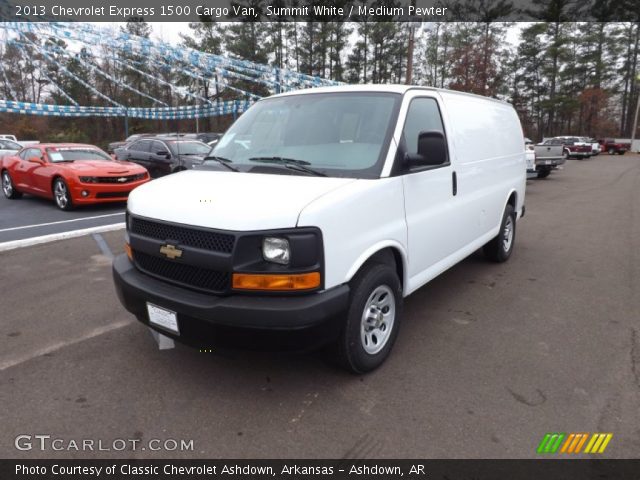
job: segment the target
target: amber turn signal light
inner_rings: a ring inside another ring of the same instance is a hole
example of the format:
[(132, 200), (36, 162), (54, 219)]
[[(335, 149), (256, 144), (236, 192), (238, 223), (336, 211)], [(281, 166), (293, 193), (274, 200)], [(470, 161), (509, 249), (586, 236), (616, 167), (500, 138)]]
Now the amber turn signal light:
[(310, 272), (301, 274), (254, 274), (234, 273), (232, 279), (232, 285), (234, 289), (249, 290), (263, 290), (282, 291), (305, 290), (313, 289), (320, 286), (320, 272)]
[(125, 251), (130, 261), (133, 261), (133, 253), (130, 245), (128, 244), (130, 243), (125, 243)]

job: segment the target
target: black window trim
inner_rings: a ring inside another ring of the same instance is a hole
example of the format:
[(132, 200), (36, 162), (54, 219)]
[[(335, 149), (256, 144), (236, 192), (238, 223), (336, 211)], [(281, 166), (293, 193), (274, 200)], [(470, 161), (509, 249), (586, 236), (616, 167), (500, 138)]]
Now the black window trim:
[[(451, 160), (447, 133), (439, 101), (437, 97), (433, 95), (418, 94), (410, 99), (402, 128), (402, 135), (400, 139), (392, 167), (390, 177), (397, 176), (410, 175), (427, 171), (434, 170), (451, 166)], [(439, 165), (427, 165), (411, 169), (407, 169), (402, 166), (402, 160), (399, 156), (404, 153), (406, 148), (404, 134), (408, 113), (412, 103), (418, 99), (430, 99), (435, 101), (441, 121), (443, 133), (444, 134), (447, 153), (447, 162)]]

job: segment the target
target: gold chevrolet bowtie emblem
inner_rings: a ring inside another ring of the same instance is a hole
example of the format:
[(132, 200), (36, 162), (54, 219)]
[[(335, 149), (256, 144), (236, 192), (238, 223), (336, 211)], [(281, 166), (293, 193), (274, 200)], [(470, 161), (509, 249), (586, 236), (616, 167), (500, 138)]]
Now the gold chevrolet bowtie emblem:
[(182, 255), (183, 251), (170, 244), (169, 244), (162, 246), (160, 249), (160, 253), (161, 253), (167, 257), (167, 258), (172, 259), (180, 258)]

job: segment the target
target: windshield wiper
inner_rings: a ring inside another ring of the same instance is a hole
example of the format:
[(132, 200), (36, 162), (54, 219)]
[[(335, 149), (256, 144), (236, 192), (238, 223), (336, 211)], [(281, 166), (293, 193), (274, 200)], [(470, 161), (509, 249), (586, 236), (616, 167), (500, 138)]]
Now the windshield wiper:
[(268, 163), (273, 163), (282, 165), (286, 168), (292, 170), (303, 172), (317, 176), (327, 177), (328, 176), (324, 173), (307, 166), (312, 164), (306, 161), (275, 156), (271, 157), (255, 157), (249, 158), (249, 161)]
[(231, 160), (223, 157), (217, 156), (206, 156), (203, 161), (203, 162), (209, 160), (214, 160), (224, 166), (228, 169), (235, 172), (239, 172), (239, 170), (229, 164), (233, 162)]

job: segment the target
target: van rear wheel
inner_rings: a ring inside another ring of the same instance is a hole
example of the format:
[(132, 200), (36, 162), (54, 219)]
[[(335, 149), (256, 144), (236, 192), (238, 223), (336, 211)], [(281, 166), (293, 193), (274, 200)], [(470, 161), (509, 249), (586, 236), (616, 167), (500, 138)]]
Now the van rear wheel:
[(401, 285), (395, 270), (391, 265), (384, 263), (371, 263), (358, 273), (351, 283), (352, 288), (351, 299), (344, 326), (336, 343), (334, 352), (340, 365), (353, 373), (359, 374), (372, 371), (383, 363), (391, 351), (399, 330), (403, 299)]
[(483, 251), (486, 258), (492, 261), (500, 263), (509, 259), (514, 247), (516, 232), (516, 216), (515, 211), (512, 205), (508, 204), (505, 209), (498, 235), (483, 247)]

